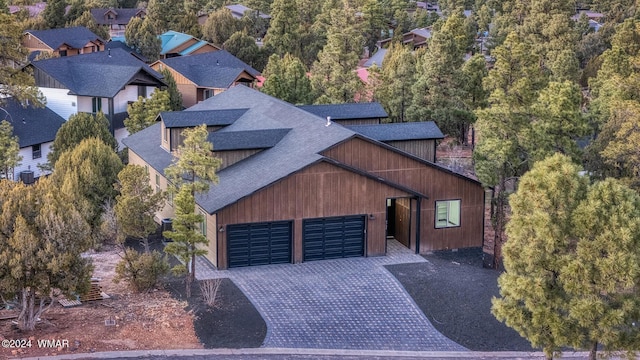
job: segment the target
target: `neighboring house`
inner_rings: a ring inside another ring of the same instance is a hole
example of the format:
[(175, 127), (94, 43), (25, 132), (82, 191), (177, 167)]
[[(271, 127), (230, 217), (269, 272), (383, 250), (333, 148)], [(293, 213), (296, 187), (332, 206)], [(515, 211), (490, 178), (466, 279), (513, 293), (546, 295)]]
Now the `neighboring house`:
[[(402, 39), (404, 45), (411, 45), (414, 50), (419, 48), (426, 47), (428, 39), (430, 39), (432, 35), (432, 27), (427, 27), (423, 28), (417, 28), (403, 34), (403, 41)], [(384, 47), (392, 41), (392, 38), (390, 38), (379, 41), (379, 47)]]
[(27, 48), (31, 52), (37, 51), (41, 53), (48, 52), (61, 57), (103, 51), (105, 47), (105, 41), (97, 35), (85, 27), (79, 27), (63, 28), (43, 30), (28, 30), (24, 32), (22, 39), (22, 45)]
[(31, 183), (36, 179), (41, 176), (49, 174), (51, 172), (41, 170), (38, 166), (47, 163), (47, 156), (51, 150), (51, 146), (59, 129), (65, 121), (62, 117), (55, 113), (50, 108), (38, 108), (28, 105), (24, 107), (19, 102), (9, 99), (4, 99), (7, 101), (0, 107), (5, 111), (0, 111), (0, 119), (9, 121), (13, 127), (13, 133), (18, 137), (20, 149), (20, 155), (22, 159), (19, 166), (14, 169), (14, 180), (21, 180), (26, 183)]
[(169, 70), (176, 81), (178, 88), (182, 95), (183, 107), (189, 107), (220, 93), (237, 84), (243, 84), (253, 87), (259, 72), (225, 50), (221, 50), (213, 52), (158, 60), (150, 65), (154, 70), (159, 71), (165, 68)]
[(149, 97), (155, 89), (166, 86), (161, 75), (139, 60), (121, 49), (112, 50), (63, 58), (54, 58), (32, 62), (28, 67), (32, 68), (36, 84), (47, 100), (47, 107), (62, 117), (67, 121), (71, 115), (81, 112), (94, 113), (103, 112), (109, 120), (111, 130), (119, 141), (128, 135), (123, 122), (127, 115), (127, 106), (137, 100), (139, 96)]
[(367, 103), (356, 103), (334, 104), (310, 105), (302, 105), (298, 107), (317, 116), (324, 118), (329, 117), (331, 121), (336, 122), (342, 125), (353, 125), (380, 124), (382, 120), (388, 118), (388, 115), (380, 103), (374, 102)]
[(15, 14), (19, 12), (24, 9), (28, 11), (29, 18), (35, 18), (39, 16), (43, 12), (46, 7), (47, 3), (45, 2), (38, 2), (32, 5), (8, 5), (10, 15), (11, 14)]
[(109, 26), (109, 33), (111, 37), (116, 36), (124, 36), (126, 28), (132, 18), (138, 17), (143, 19), (146, 15), (146, 10), (141, 8), (133, 9), (127, 9), (121, 8), (117, 9), (113, 8), (94, 8), (90, 10), (95, 22), (99, 25)]
[(230, 10), (233, 17), (237, 19), (241, 19), (245, 14), (246, 12), (257, 13), (257, 14), (260, 18), (267, 19), (271, 19), (270, 15), (261, 12), (257, 10), (254, 10), (245, 6), (241, 4), (235, 4), (231, 5), (228, 5), (224, 7)]
[(364, 68), (368, 68), (374, 65), (374, 64), (379, 68), (381, 69), (383, 64), (384, 59), (388, 50), (389, 49), (383, 48), (378, 48), (378, 50), (365, 62), (363, 66)]
[[(219, 183), (212, 185), (208, 193), (196, 195), (197, 211), (206, 217), (200, 228), (209, 241), (207, 259), (219, 269), (281, 263), (296, 263), (336, 258), (386, 255), (388, 237), (393, 237), (418, 254), (434, 250), (483, 246), (484, 190), (479, 182), (337, 124), (327, 124), (326, 120), (287, 103), (244, 86), (236, 86), (183, 112), (161, 114), (161, 122), (128, 137), (124, 142), (129, 148), (129, 162), (147, 167), (154, 187), (165, 190), (167, 183), (164, 171), (174, 160), (174, 142), (181, 139), (172, 132), (177, 126), (190, 127), (203, 123), (208, 125), (214, 154), (223, 160), (223, 167), (217, 171)], [(173, 203), (168, 201), (156, 220), (174, 217)]]
[(436, 154), (437, 140), (444, 140), (444, 135), (433, 121), (425, 122), (391, 123), (376, 125), (358, 125), (346, 126), (351, 130), (373, 139), (384, 143), (431, 162), (436, 163)]
[(200, 54), (219, 50), (219, 48), (214, 45), (203, 40), (198, 39), (190, 35), (174, 31), (168, 31), (158, 36), (161, 41), (161, 47), (160, 58), (162, 59), (190, 55)]

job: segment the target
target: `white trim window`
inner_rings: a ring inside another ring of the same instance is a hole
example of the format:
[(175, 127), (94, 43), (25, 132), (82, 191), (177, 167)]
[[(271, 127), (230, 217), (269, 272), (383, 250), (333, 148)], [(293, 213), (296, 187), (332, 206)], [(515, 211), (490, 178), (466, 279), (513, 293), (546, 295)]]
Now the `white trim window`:
[(460, 226), (461, 200), (449, 200), (445, 201), (436, 201), (435, 222), (435, 228), (441, 228), (456, 227)]

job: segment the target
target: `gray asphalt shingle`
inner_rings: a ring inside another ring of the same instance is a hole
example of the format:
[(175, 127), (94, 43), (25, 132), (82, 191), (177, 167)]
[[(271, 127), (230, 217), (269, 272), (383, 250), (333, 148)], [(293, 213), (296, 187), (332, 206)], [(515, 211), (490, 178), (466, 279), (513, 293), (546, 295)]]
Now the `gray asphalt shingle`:
[(351, 125), (346, 127), (352, 130), (375, 140), (382, 141), (420, 140), (431, 139), (443, 139), (444, 135), (438, 127), (433, 121), (428, 121), (424, 122), (394, 123), (371, 125)]
[(370, 103), (357, 103), (335, 104), (309, 105), (302, 105), (297, 107), (318, 116), (325, 118), (329, 116), (334, 120), (358, 119), (377, 118), (387, 118), (388, 115), (379, 102), (372, 102)]
[(208, 126), (226, 126), (232, 124), (245, 113), (249, 109), (228, 109), (226, 110), (185, 111), (165, 112), (161, 112), (159, 116), (164, 121), (166, 128), (189, 127), (196, 126), (204, 124)]
[(282, 139), (291, 129), (266, 129), (262, 130), (230, 131), (218, 131), (209, 134), (208, 139), (213, 145), (214, 151), (245, 150), (248, 149), (262, 149), (271, 148), (281, 141)]
[(37, 38), (54, 50), (58, 49), (61, 45), (66, 44), (74, 48), (82, 48), (90, 42), (98, 40), (104, 43), (105, 41), (97, 35), (85, 27), (82, 26), (78, 27), (63, 28), (43, 30), (28, 30), (24, 32)]
[[(21, 148), (53, 141), (59, 129), (66, 121), (47, 107), (39, 108), (31, 106), (24, 107), (17, 101), (10, 99), (4, 99), (4, 103), (0, 105), (5, 111), (0, 111), (0, 120), (6, 120), (10, 122), (13, 127), (13, 132), (19, 139), (19, 145)], [(8, 112), (11, 116), (6, 116)]]
[(225, 50), (216, 51), (193, 55), (176, 57), (161, 60), (161, 62), (172, 68), (199, 86), (217, 88), (229, 88), (242, 72), (245, 71), (253, 77), (260, 75), (258, 71), (234, 56)]
[(82, 96), (113, 97), (121, 91), (139, 71), (145, 73), (161, 82), (163, 76), (130, 54), (121, 49), (110, 49), (112, 50), (73, 56), (47, 59), (32, 62), (31, 65), (43, 71), (58, 81), (70, 90), (70, 93)]

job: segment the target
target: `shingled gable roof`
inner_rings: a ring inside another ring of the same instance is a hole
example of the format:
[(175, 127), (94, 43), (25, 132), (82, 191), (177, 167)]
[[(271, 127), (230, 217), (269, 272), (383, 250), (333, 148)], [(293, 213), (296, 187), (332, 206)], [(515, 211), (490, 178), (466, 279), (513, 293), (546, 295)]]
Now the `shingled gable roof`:
[(218, 49), (218, 47), (205, 41), (196, 38), (191, 35), (170, 30), (158, 36), (161, 41), (161, 50), (160, 54), (165, 55), (180, 46), (191, 40), (196, 40), (196, 43), (181, 51), (179, 55), (189, 55), (194, 51), (208, 44)]
[(6, 120), (10, 122), (13, 127), (13, 134), (19, 137), (19, 147), (21, 148), (53, 141), (59, 129), (66, 121), (47, 107), (39, 108), (31, 106), (24, 107), (19, 102), (12, 99), (6, 99), (2, 106), (6, 113), (0, 110), (0, 120)]
[[(90, 10), (91, 14), (98, 25), (109, 25), (113, 24), (126, 25), (130, 22), (131, 18), (136, 17), (140, 13), (146, 14), (146, 11), (144, 9), (134, 8), (120, 8), (116, 9), (112, 8), (94, 8)], [(116, 15), (116, 19), (107, 19), (105, 16), (108, 12), (112, 12)]]
[(85, 27), (79, 27), (63, 28), (43, 30), (29, 30), (25, 31), (25, 34), (30, 34), (35, 37), (54, 50), (59, 48), (61, 45), (66, 44), (74, 48), (82, 48), (90, 42), (97, 40), (104, 43), (106, 41)]
[(217, 88), (229, 88), (243, 71), (255, 77), (261, 74), (257, 71), (225, 50), (219, 50), (200, 54), (158, 60), (170, 67), (187, 78), (198, 86)]
[(380, 141), (426, 140), (427, 139), (443, 139), (444, 137), (441, 131), (433, 121), (425, 121), (427, 122), (394, 123), (371, 125), (356, 125), (346, 126), (350, 129), (373, 139)]
[(108, 98), (113, 97), (117, 94), (140, 72), (144, 73), (156, 80), (160, 84), (164, 84), (162, 80), (163, 76), (133, 56), (121, 49), (112, 49), (112, 50), (66, 57), (54, 58), (31, 62), (31, 65), (41, 70), (58, 81), (70, 90), (71, 94), (86, 96), (104, 97)]
[(213, 145), (213, 151), (219, 151), (241, 150), (256, 149), (261, 149), (272, 148), (280, 142), (284, 136), (288, 134), (291, 129), (287, 128), (283, 129), (270, 129), (256, 130), (234, 131), (219, 131), (210, 133), (208, 139)]
[[(192, 111), (234, 109), (249, 109), (232, 124), (218, 131), (219, 136), (229, 132), (278, 129), (292, 129), (274, 146), (220, 171), (219, 175), (219, 184), (212, 186), (208, 194), (197, 195), (197, 202), (206, 212), (213, 213), (323, 158), (319, 152), (356, 134), (336, 123), (327, 127), (324, 119), (299, 109), (285, 102), (244, 86), (235, 86), (184, 111)], [(155, 169), (162, 173), (172, 160), (171, 154), (160, 147), (160, 124), (156, 124), (131, 136), (123, 141), (132, 151), (140, 156)]]
[(204, 124), (208, 126), (226, 126), (232, 124), (245, 113), (248, 109), (243, 109), (208, 110), (198, 111), (185, 111), (161, 112), (159, 115), (160, 120), (162, 120), (167, 128), (192, 127), (198, 126)]
[(310, 105), (302, 105), (297, 107), (318, 116), (325, 118), (329, 116), (334, 120), (358, 119), (377, 118), (387, 118), (388, 115), (379, 102), (372, 102), (370, 103), (356, 103), (334, 104)]

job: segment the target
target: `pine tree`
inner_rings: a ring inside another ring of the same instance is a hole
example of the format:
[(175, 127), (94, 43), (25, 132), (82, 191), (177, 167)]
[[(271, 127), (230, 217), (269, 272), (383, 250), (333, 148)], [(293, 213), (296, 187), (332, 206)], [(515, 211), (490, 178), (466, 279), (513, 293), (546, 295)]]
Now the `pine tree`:
[(20, 313), (17, 320), (19, 328), (24, 331), (34, 330), (38, 320), (55, 303), (54, 288), (69, 297), (86, 292), (89, 288), (92, 269), (90, 260), (80, 255), (90, 248), (89, 227), (79, 212), (48, 178), (42, 178), (35, 185), (29, 186), (4, 180), (0, 182), (0, 206), (3, 210), (0, 215), (0, 297), (7, 299), (18, 298)]
[(171, 110), (171, 100), (169, 92), (165, 90), (157, 90), (152, 93), (150, 98), (139, 97), (137, 101), (129, 105), (127, 109), (128, 117), (124, 120), (124, 124), (130, 134), (133, 134), (146, 128), (152, 125), (156, 122), (158, 115), (162, 112)]
[[(122, 237), (128, 236), (139, 240), (144, 244), (145, 252), (149, 252), (148, 236), (156, 230), (157, 226), (154, 220), (155, 213), (163, 208), (164, 202), (164, 193), (154, 191), (149, 184), (149, 176), (145, 168), (135, 165), (127, 165), (118, 174), (117, 190), (121, 193), (116, 196), (116, 200), (115, 211), (117, 219), (117, 223), (120, 229), (118, 233)], [(120, 243), (125, 239), (121, 238)]]
[(186, 280), (187, 298), (191, 293), (191, 285), (195, 279), (196, 256), (207, 254), (205, 250), (198, 249), (197, 244), (208, 244), (207, 238), (196, 230), (199, 223), (203, 223), (204, 217), (195, 213), (195, 194), (208, 192), (211, 183), (216, 183), (218, 179), (215, 171), (221, 166), (221, 160), (212, 155), (212, 144), (207, 140), (208, 132), (205, 124), (197, 127), (182, 131), (185, 138), (183, 145), (177, 149), (177, 157), (171, 165), (165, 169), (165, 173), (170, 181), (172, 188), (168, 191), (178, 192), (175, 200), (176, 208), (176, 217), (173, 223), (174, 228), (173, 232), (165, 232), (165, 236), (173, 239), (175, 244), (164, 249), (169, 253), (175, 255), (185, 263), (190, 263), (191, 267), (188, 272)]
[(107, 119), (101, 112), (94, 116), (87, 113), (78, 113), (71, 116), (68, 121), (63, 124), (58, 131), (52, 145), (52, 151), (48, 154), (47, 158), (51, 167), (55, 166), (62, 153), (72, 150), (86, 138), (98, 138), (109, 147), (115, 151), (118, 147), (117, 142), (109, 130), (109, 124)]
[(230, 9), (222, 8), (210, 14), (202, 28), (203, 39), (208, 41), (218, 46), (222, 46), (235, 32), (239, 30), (239, 22), (231, 14)]
[(7, 120), (2, 120), (0, 123), (0, 179), (3, 178), (11, 180), (14, 180), (14, 168), (19, 165), (22, 158), (19, 154), (19, 141), (18, 137), (13, 135), (13, 127)]
[(182, 95), (179, 90), (176, 82), (174, 77), (169, 69), (164, 68), (159, 72), (164, 76), (164, 80), (167, 85), (167, 91), (169, 95), (169, 111), (179, 111), (183, 109)]
[(137, 47), (136, 49), (140, 54), (148, 59), (148, 61), (152, 62), (158, 59), (160, 55), (162, 49), (161, 44), (161, 40), (157, 36), (154, 30), (151, 21), (146, 18), (142, 22), (137, 34)]
[(180, 22), (180, 18), (184, 16), (184, 9), (183, 2), (178, 0), (149, 0), (146, 11), (148, 13), (144, 20), (149, 23), (150, 29), (149, 31), (155, 35), (161, 34), (171, 29), (176, 24)]
[(282, 60), (274, 53), (270, 58), (264, 73), (266, 79), (262, 91), (270, 95), (293, 104), (307, 104), (313, 101), (312, 96), (311, 84), (307, 74), (306, 66), (297, 58), (287, 53)]
[(360, 54), (362, 50), (363, 38), (355, 20), (355, 12), (345, 0), (340, 7), (331, 11), (331, 26), (328, 31), (327, 38), (327, 43), (323, 49), (318, 55), (318, 59), (314, 64), (311, 70), (311, 81), (312, 87), (317, 97), (316, 103), (337, 103), (354, 102), (356, 94), (360, 93), (364, 87), (363, 83), (358, 77), (355, 71), (357, 67)]
[(44, 10), (41, 15), (44, 20), (46, 25), (48, 29), (63, 28), (65, 25), (65, 12), (66, 4), (65, 0), (49, 0)]
[(271, 18), (269, 28), (265, 36), (264, 43), (265, 47), (271, 52), (283, 57), (287, 52), (298, 57), (301, 55), (300, 31), (301, 21), (298, 8), (295, 0), (274, 0), (271, 9)]
[(83, 26), (92, 31), (101, 38), (106, 40), (110, 38), (109, 32), (107, 26), (98, 25), (95, 21), (89, 10), (88, 10), (83, 13), (70, 24), (73, 26)]
[(99, 230), (103, 205), (108, 200), (113, 200), (117, 193), (113, 185), (117, 180), (117, 175), (123, 167), (122, 162), (111, 146), (107, 145), (98, 138), (88, 138), (83, 140), (74, 148), (61, 154), (56, 164), (52, 178), (56, 187), (70, 199), (75, 206), (83, 215), (91, 227), (94, 236), (98, 234)]
[(244, 62), (256, 69), (262, 69), (264, 66), (263, 53), (257, 45), (254, 38), (246, 34), (246, 31), (237, 31), (228, 40), (224, 42), (223, 48)]
[(65, 15), (65, 20), (66, 24), (70, 24), (74, 22), (84, 14), (88, 10), (84, 1), (82, 0), (72, 0), (68, 11)]
[(389, 115), (390, 122), (404, 122), (408, 121), (406, 113), (413, 99), (412, 86), (415, 82), (416, 64), (416, 60), (410, 49), (398, 44), (392, 44), (386, 53), (381, 72), (380, 81), (380, 85), (374, 91), (376, 99), (382, 104)]
[(21, 45), (22, 39), (22, 33), (21, 28), (14, 17), (6, 14), (0, 13), (0, 23), (4, 25), (0, 29), (0, 66), (0, 84), (4, 84), (0, 88), (0, 106), (2, 106), (5, 98), (13, 97), (15, 100), (35, 106), (43, 107), (46, 100), (35, 84), (35, 80), (30, 71), (23, 68), (26, 63), (28, 52), (26, 48)]

